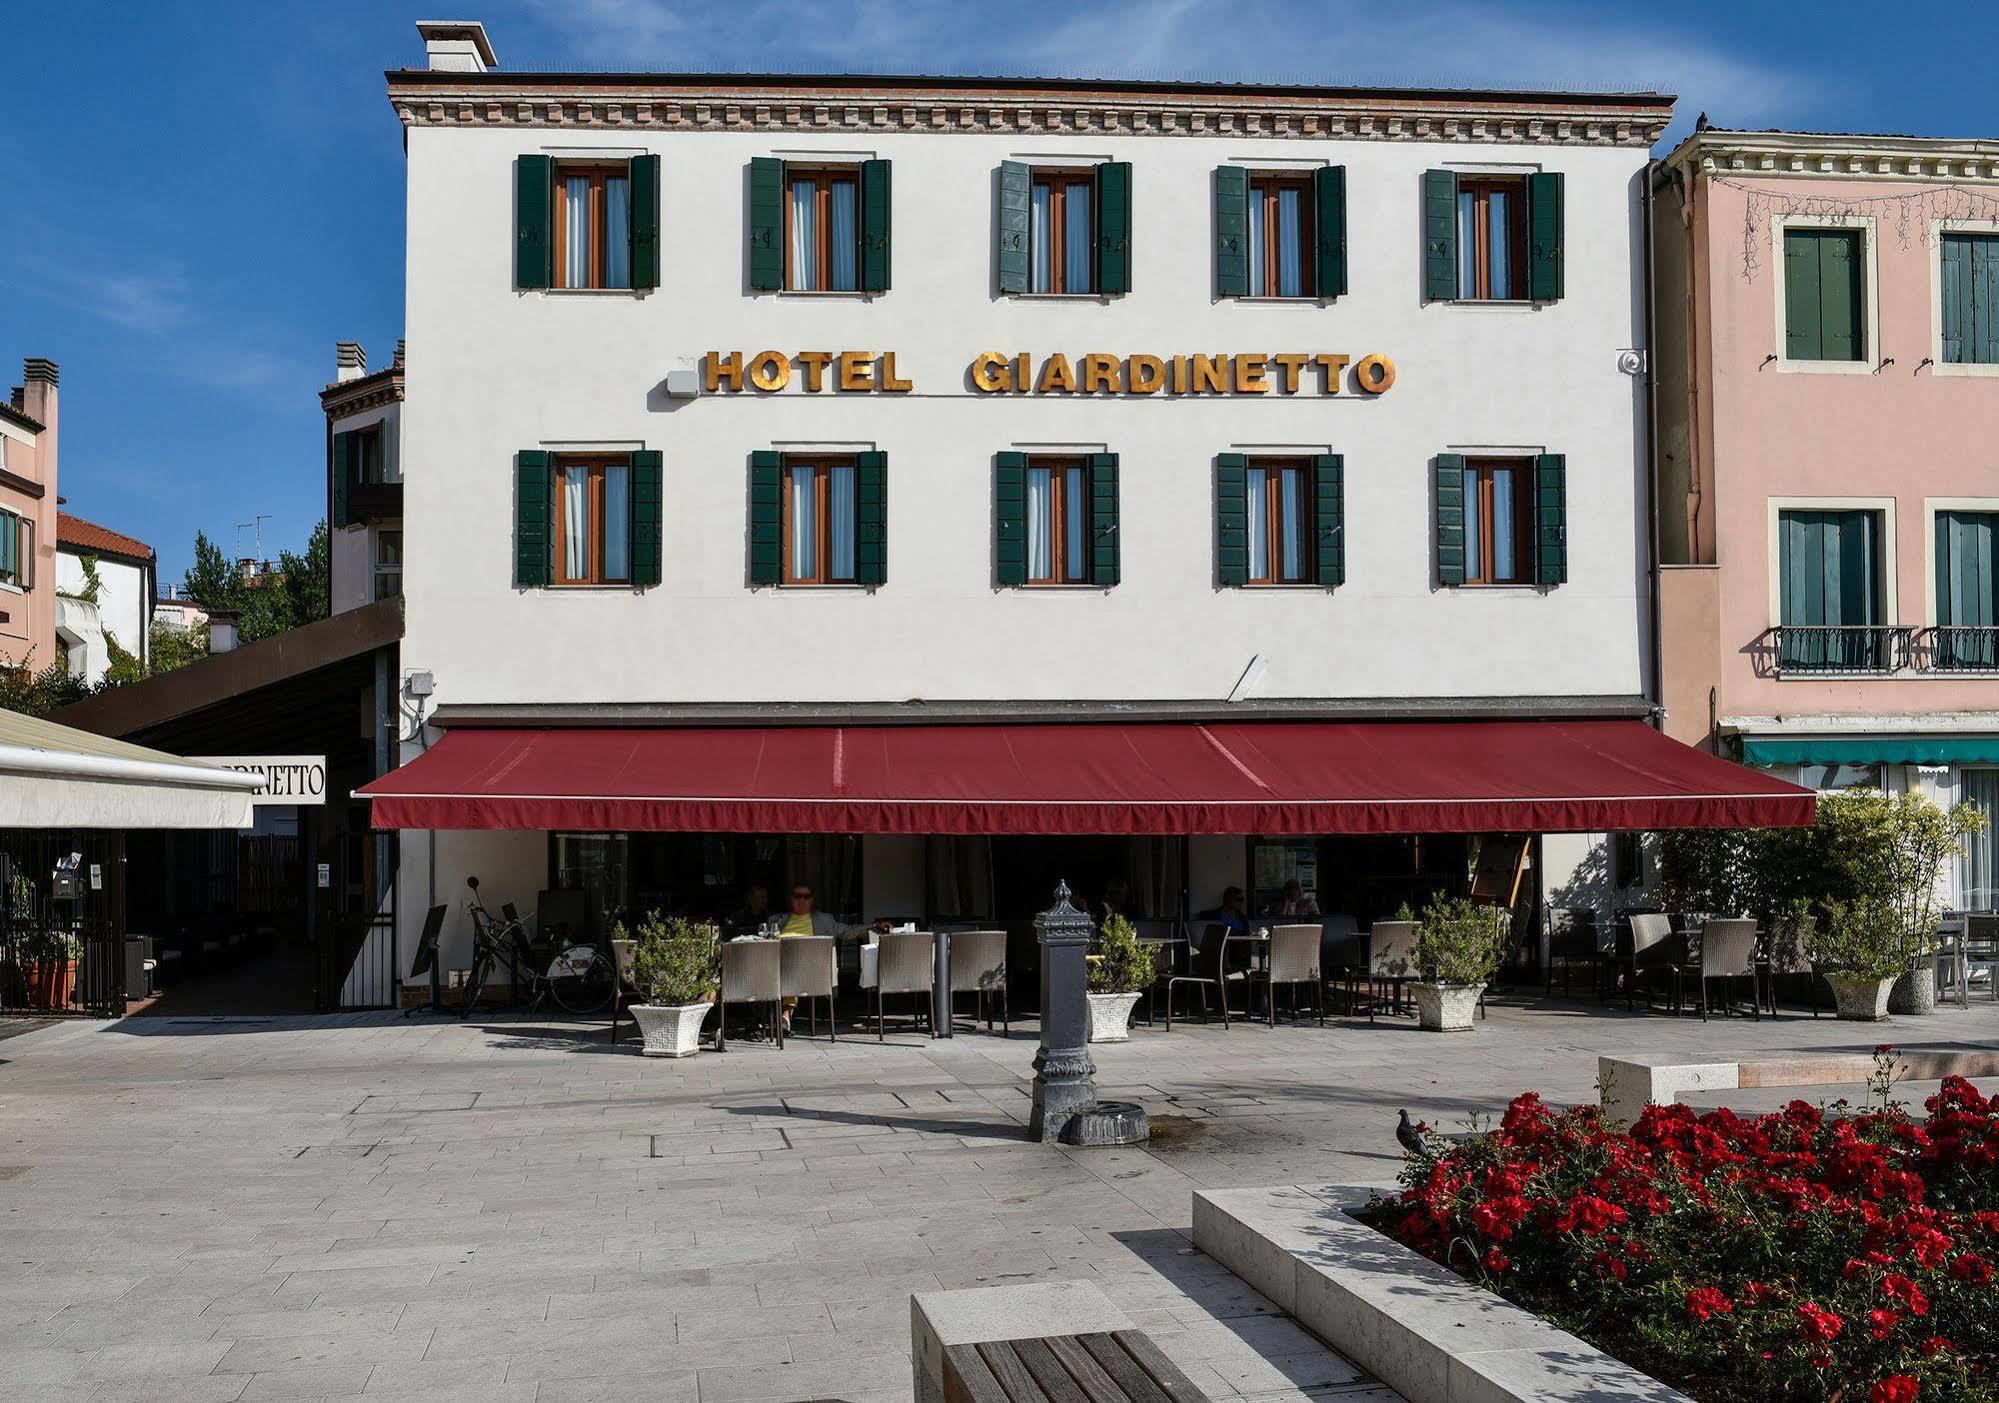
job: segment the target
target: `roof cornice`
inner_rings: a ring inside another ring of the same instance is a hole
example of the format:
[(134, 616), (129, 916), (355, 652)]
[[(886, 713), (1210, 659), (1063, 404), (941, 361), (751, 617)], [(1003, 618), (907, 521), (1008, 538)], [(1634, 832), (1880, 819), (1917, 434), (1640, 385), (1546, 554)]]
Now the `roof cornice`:
[(1692, 134), (1668, 155), (1665, 163), (1682, 170), (1708, 174), (1935, 182), (1999, 182), (1999, 140), (1810, 133), (1730, 131), (1710, 128)]
[(405, 127), (524, 127), (583, 131), (734, 130), (937, 133), (998, 132), (1436, 141), (1651, 147), (1672, 117), (1673, 97), (1654, 93), (1533, 93), (1023, 80), (712, 75), (553, 74), (395, 70), (385, 74), (392, 105)]
[(324, 387), (320, 393), (323, 409), (330, 419), (337, 419), (404, 400), (404, 364), (399, 361), (381, 371), (349, 381), (335, 382)]

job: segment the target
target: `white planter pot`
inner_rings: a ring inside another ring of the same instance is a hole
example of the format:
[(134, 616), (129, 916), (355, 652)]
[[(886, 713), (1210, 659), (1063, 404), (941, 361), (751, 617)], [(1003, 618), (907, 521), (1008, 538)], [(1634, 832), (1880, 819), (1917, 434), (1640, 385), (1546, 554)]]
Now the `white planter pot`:
[(1887, 1018), (1890, 993), (1895, 982), (1893, 978), (1862, 978), (1836, 973), (1825, 975), (1835, 995), (1837, 1018), (1855, 1021), (1879, 1021)]
[(648, 1056), (683, 1057), (695, 1055), (700, 1049), (700, 1032), (711, 1005), (706, 1003), (676, 1006), (641, 1004), (627, 1005), (643, 1035), (643, 1053)]
[(1479, 985), (1445, 985), (1427, 982), (1415, 982), (1410, 985), (1417, 1009), (1420, 1029), (1430, 1031), (1472, 1031), (1474, 1015), (1481, 990)]
[(1129, 1039), (1132, 1014), (1140, 994), (1136, 992), (1123, 993), (1090, 993), (1086, 995), (1088, 1012), (1088, 1041), (1093, 1042), (1121, 1042)]

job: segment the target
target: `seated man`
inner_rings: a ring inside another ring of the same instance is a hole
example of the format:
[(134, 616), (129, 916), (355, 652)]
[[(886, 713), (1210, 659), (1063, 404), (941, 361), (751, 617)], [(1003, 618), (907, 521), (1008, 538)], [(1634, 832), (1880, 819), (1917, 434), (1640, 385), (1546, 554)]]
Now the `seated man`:
[(1240, 935), (1247, 934), (1250, 927), (1244, 908), (1244, 891), (1241, 887), (1229, 886), (1224, 890), (1220, 905), (1207, 914), (1207, 918), (1228, 928), (1231, 934)]
[(746, 891), (742, 906), (729, 917), (727, 925), (731, 933), (756, 932), (772, 917), (767, 887), (760, 882), (752, 884)]
[[(869, 925), (850, 925), (829, 914), (816, 911), (814, 890), (809, 883), (800, 882), (793, 885), (790, 898), (791, 912), (779, 930), (780, 939), (815, 936), (844, 939), (862, 936), (871, 931), (886, 931), (890, 924), (885, 918)], [(797, 1001), (795, 997), (785, 999), (783, 1013), (784, 1026), (788, 1032)]]

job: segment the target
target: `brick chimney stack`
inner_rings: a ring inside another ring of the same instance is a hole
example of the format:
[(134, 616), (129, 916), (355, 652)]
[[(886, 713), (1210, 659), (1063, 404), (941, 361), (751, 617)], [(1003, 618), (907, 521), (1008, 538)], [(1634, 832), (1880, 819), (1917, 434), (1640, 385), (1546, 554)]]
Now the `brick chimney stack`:
[(484, 72), (499, 65), (481, 23), (476, 21), (419, 20), (417, 26), (426, 48), (429, 71)]
[(336, 341), (336, 383), (362, 378), (367, 372), (366, 353), (360, 343), (352, 341)]
[(24, 359), (22, 388), (17, 401), (22, 412), (43, 425), (43, 431), (39, 439), (39, 479), (52, 495), (57, 492), (58, 399), (59, 368), (54, 361), (37, 356)]

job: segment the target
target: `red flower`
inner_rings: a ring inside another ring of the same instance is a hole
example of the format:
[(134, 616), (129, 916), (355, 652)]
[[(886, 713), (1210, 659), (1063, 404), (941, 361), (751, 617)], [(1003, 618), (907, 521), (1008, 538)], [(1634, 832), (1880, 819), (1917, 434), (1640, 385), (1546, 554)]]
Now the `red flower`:
[(1704, 1321), (1715, 1315), (1732, 1313), (1733, 1303), (1723, 1292), (1713, 1286), (1701, 1286), (1688, 1291), (1685, 1297), (1686, 1308), (1696, 1320)]
[(1981, 1288), (1990, 1284), (1994, 1276), (1994, 1268), (1976, 1253), (1964, 1253), (1951, 1264), (1950, 1274), (1954, 1279)]
[(1901, 1312), (1891, 1309), (1877, 1308), (1867, 1312), (1871, 1336), (1877, 1340), (1885, 1340), (1902, 1317)]
[(1874, 1384), (1869, 1395), (1870, 1403), (1915, 1403), (1919, 1395), (1920, 1387), (1918, 1380), (1912, 1376), (1904, 1374), (1886, 1376)]
[(1924, 1356), (1933, 1357), (1938, 1354), (1951, 1351), (1954, 1347), (1952, 1343), (1948, 1338), (1937, 1335), (1932, 1335), (1924, 1340), (1920, 1347)]
[(1483, 1259), (1483, 1264), (1488, 1270), (1496, 1273), (1505, 1271), (1510, 1265), (1510, 1260), (1505, 1253), (1495, 1246), (1488, 1250)]
[(1797, 1313), (1801, 1332), (1808, 1337), (1828, 1342), (1836, 1338), (1844, 1328), (1845, 1320), (1839, 1315), (1808, 1301), (1798, 1306)]
[(1904, 1302), (1912, 1314), (1919, 1316), (1926, 1314), (1929, 1308), (1928, 1299), (1919, 1286), (1908, 1277), (1895, 1273), (1889, 1273), (1883, 1277), (1881, 1284), (1883, 1294), (1890, 1299)]

